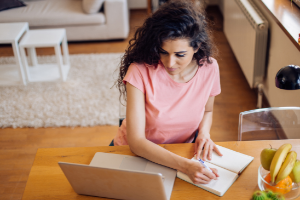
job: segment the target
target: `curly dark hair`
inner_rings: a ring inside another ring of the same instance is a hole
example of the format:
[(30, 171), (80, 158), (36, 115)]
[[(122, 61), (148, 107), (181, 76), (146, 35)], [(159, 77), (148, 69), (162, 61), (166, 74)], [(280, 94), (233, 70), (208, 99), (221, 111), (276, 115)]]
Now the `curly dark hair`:
[(160, 58), (160, 51), (162, 43), (167, 40), (182, 39), (187, 39), (190, 41), (190, 45), (195, 51), (198, 47), (200, 49), (194, 54), (193, 59), (196, 59), (198, 64), (201, 60), (211, 63), (211, 60), (209, 59), (216, 50), (210, 37), (208, 24), (203, 10), (190, 1), (186, 0), (172, 0), (163, 4), (153, 15), (146, 19), (143, 25), (137, 29), (133, 38), (129, 42), (129, 46), (121, 60), (119, 75), (119, 77), (116, 84), (120, 92), (120, 102), (123, 96), (126, 102), (126, 88), (123, 82), (125, 76), (131, 63), (143, 63), (156, 66), (159, 62)]

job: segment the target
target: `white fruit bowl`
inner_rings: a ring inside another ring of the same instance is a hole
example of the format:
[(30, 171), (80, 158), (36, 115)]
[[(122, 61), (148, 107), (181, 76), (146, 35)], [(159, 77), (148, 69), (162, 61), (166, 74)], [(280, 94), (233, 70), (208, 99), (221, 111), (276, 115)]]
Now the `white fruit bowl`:
[[(275, 192), (283, 191), (287, 189), (283, 188), (281, 188), (270, 185), (269, 183), (264, 180), (265, 178), (270, 172), (266, 170), (260, 165), (260, 166), (258, 169), (258, 185), (260, 190), (263, 191), (268, 189), (275, 190)], [(296, 183), (293, 183), (291, 191), (287, 192), (288, 193), (283, 194), (285, 198), (285, 200), (293, 200), (299, 197), (300, 195), (300, 185)]]

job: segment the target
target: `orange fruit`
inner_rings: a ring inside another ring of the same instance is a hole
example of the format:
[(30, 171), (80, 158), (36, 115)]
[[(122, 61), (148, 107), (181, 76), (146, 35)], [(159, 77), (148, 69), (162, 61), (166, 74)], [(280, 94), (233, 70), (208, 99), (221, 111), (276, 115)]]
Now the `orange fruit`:
[(285, 194), (291, 191), (292, 187), (292, 183), (293, 183), (291, 178), (289, 177), (291, 176), (288, 176), (284, 179), (276, 184), (272, 185), (271, 180), (271, 178), (270, 173), (263, 179), (268, 183), (270, 184), (265, 184), (266, 188), (272, 190), (274, 192), (278, 193)]

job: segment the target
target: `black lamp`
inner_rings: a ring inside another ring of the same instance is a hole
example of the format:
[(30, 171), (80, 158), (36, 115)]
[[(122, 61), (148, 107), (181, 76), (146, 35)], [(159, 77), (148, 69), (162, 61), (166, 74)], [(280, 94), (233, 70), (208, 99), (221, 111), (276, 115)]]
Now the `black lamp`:
[(280, 69), (276, 75), (275, 80), (275, 84), (277, 88), (288, 90), (293, 90), (300, 89), (300, 67), (295, 65), (289, 65)]

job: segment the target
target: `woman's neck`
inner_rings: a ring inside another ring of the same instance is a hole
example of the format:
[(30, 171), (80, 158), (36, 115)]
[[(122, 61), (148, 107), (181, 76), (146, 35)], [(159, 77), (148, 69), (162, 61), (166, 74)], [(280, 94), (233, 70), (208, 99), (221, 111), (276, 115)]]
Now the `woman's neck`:
[(196, 60), (192, 60), (191, 62), (184, 71), (180, 73), (175, 75), (171, 75), (168, 73), (169, 76), (176, 82), (180, 83), (184, 83), (188, 82), (194, 77), (197, 72), (198, 68), (198, 64), (197, 64)]

